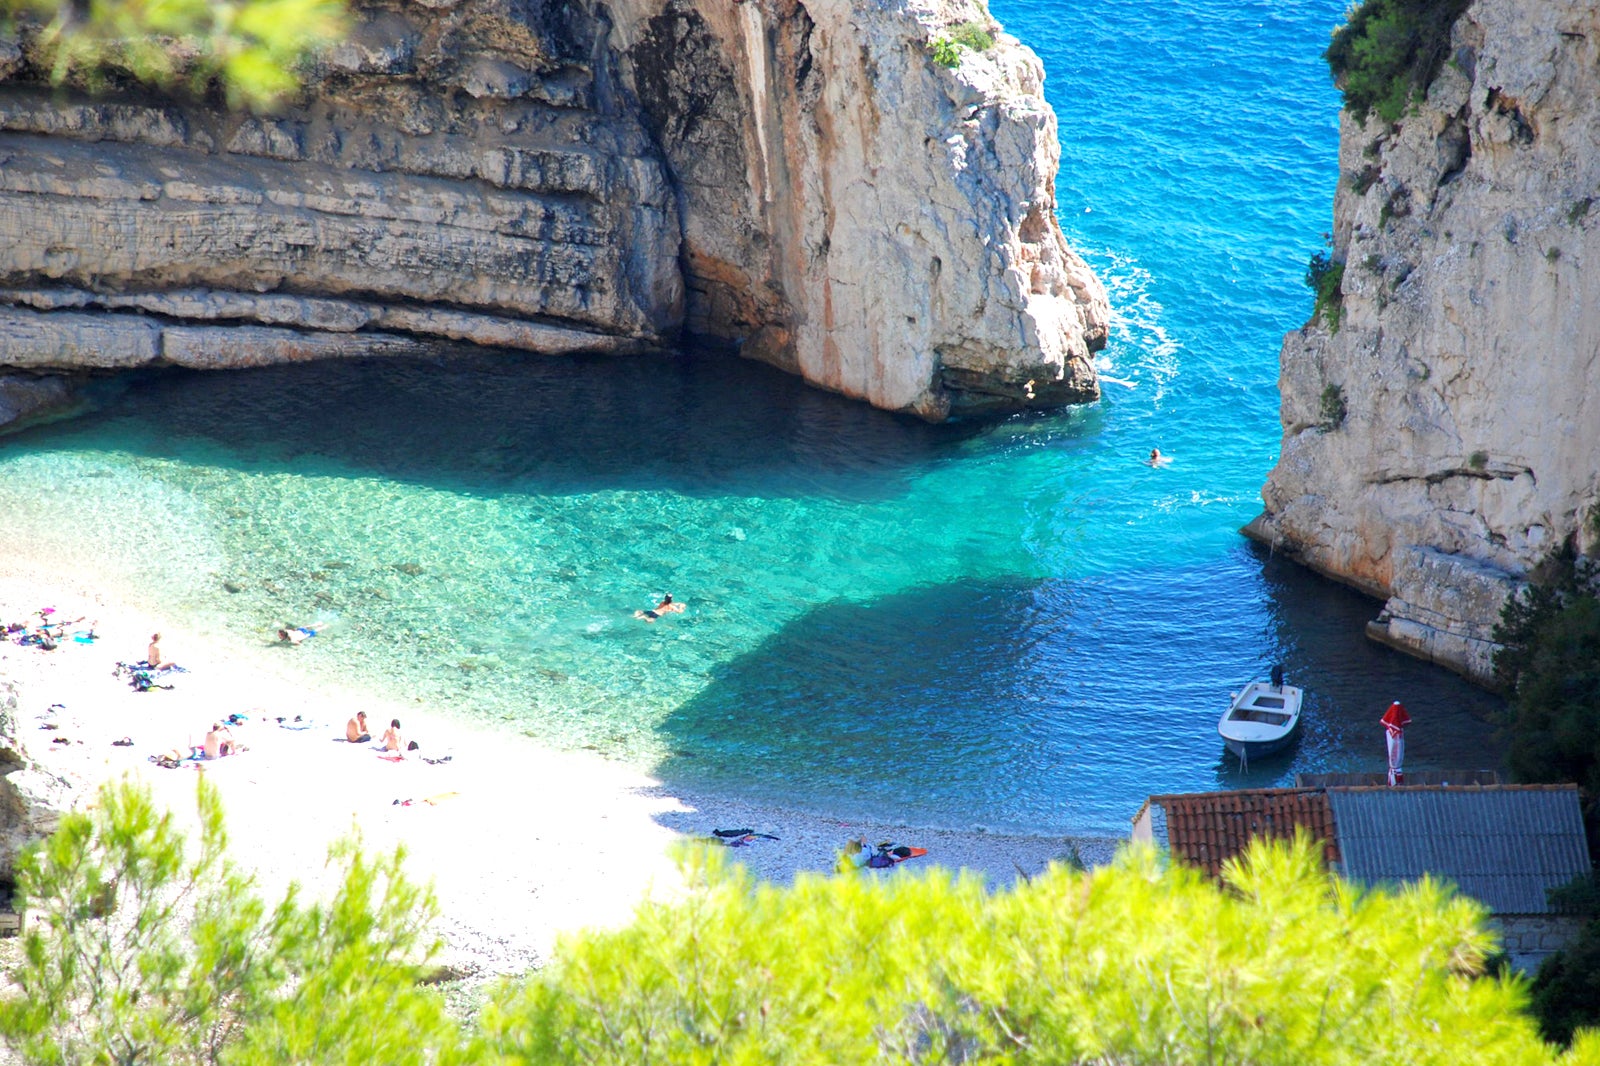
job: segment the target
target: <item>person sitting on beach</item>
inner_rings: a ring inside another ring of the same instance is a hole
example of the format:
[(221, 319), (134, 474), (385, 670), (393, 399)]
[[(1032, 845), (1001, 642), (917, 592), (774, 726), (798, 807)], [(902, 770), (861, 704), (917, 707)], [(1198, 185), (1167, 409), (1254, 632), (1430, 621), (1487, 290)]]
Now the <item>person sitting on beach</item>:
[(379, 754), (386, 754), (392, 752), (399, 758), (404, 758), (404, 743), (400, 732), (402, 723), (397, 719), (392, 719), (390, 725), (385, 731), (379, 741)]
[(150, 669), (162, 671), (179, 669), (176, 663), (166, 659), (160, 646), (161, 633), (153, 633), (148, 647), (145, 662)]
[(228, 727), (219, 722), (214, 722), (204, 741), (204, 751), (206, 759), (217, 759), (237, 752), (238, 747)]
[(364, 711), (358, 711), (355, 717), (347, 721), (346, 738), (349, 743), (364, 743), (372, 740), (367, 723), (367, 717)]
[(292, 628), (280, 628), (277, 635), (280, 642), (284, 642), (297, 646), (305, 640), (317, 636), (317, 630), (304, 626)]
[(680, 612), (684, 610), (683, 604), (674, 601), (670, 593), (665, 593), (661, 601), (653, 609), (636, 611), (634, 617), (651, 622), (666, 614)]

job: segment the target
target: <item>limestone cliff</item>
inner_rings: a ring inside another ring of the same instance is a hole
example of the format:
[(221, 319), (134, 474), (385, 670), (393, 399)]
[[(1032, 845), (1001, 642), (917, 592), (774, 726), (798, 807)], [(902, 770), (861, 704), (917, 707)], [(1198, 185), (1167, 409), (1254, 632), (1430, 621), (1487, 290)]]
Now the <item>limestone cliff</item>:
[[(9, 905), (10, 890), (14, 883), (17, 862), (24, 849), (53, 832), (63, 814), (71, 808), (75, 787), (64, 779), (40, 768), (29, 756), (23, 743), (16, 688), (12, 682), (0, 678), (0, 902)], [(9, 924), (0, 915), (0, 929)]]
[(1341, 118), (1341, 176), (1334, 206), (1333, 255), (1344, 264), (1338, 331), (1318, 320), (1287, 336), (1281, 354), (1283, 449), (1263, 493), (1266, 511), (1246, 530), (1327, 573), (1388, 600), (1372, 635), (1481, 679), (1491, 674), (1491, 632), (1503, 602), (1536, 564), (1565, 542), (1592, 553), (1600, 533), (1600, 338), (1600, 255), (1600, 10), (1588, 0), (1476, 0), (1454, 26), (1451, 55), (1418, 109), (1392, 126)]
[(929, 41), (958, 20), (987, 18), (967, 0), (621, 0), (613, 5), (512, 0), (384, 0), (362, 6), (356, 34), (322, 61), (303, 99), (273, 117), (229, 113), (211, 102), (168, 99), (132, 88), (100, 99), (45, 89), (27, 40), (0, 52), (0, 362), (30, 375), (0, 387), (0, 416), (60, 401), (35, 379), (64, 372), (157, 365), (225, 368), (302, 359), (416, 353), (441, 338), (536, 352), (629, 351), (672, 342), (682, 331), (724, 339), (831, 390), (925, 416), (1091, 399), (1098, 395), (1089, 352), (1105, 340), (1105, 291), (1066, 245), (1054, 217), (1055, 129), (1036, 56), (1007, 36), (951, 69), (933, 62)]

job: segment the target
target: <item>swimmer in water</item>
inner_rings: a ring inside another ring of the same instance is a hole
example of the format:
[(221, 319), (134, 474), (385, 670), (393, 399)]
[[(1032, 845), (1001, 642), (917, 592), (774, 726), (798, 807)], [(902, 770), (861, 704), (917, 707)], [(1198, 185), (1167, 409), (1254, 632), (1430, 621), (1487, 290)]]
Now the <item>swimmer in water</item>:
[(1148, 462), (1152, 467), (1163, 465), (1170, 461), (1169, 457), (1163, 456), (1158, 448), (1152, 448)]
[(313, 628), (303, 626), (290, 629), (280, 629), (277, 634), (280, 642), (284, 642), (297, 646), (305, 640), (318, 634)]
[(653, 609), (636, 611), (633, 617), (650, 622), (653, 622), (665, 614), (680, 612), (684, 609), (683, 604), (674, 601), (671, 593), (666, 593), (658, 604)]

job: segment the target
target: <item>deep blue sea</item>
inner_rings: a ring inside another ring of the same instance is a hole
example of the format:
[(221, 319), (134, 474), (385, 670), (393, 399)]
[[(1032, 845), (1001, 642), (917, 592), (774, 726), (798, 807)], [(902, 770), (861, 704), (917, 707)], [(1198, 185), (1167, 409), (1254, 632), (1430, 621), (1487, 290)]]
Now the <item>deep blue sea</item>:
[[(837, 814), (1000, 830), (1123, 833), (1146, 794), (1291, 782), (1295, 771), (1382, 769), (1381, 710), (1402, 697), (1416, 720), (1408, 736), (1412, 769), (1495, 767), (1502, 753), (1489, 720), (1498, 702), (1448, 674), (1364, 641), (1360, 628), (1379, 606), (1250, 547), (1236, 531), (1254, 515), (1280, 439), (1276, 386), (1279, 339), (1310, 312), (1303, 268), (1328, 227), (1336, 170), (1336, 96), (1319, 55), (1344, 1), (993, 0), (993, 14), (1043, 56), (1061, 133), (1060, 215), (1065, 231), (1110, 287), (1115, 316), (1098, 405), (984, 425), (926, 426), (825, 395), (766, 368), (694, 351), (661, 358), (552, 360), (477, 354), (426, 362), (325, 364), (219, 374), (165, 373), (109, 384), (96, 414), (0, 440), (0, 542), (48, 544), (54, 558), (149, 606), (320, 674), (651, 767), (670, 785), (713, 789)], [(1238, 771), (1214, 731), (1230, 692), (1278, 661), (1309, 694), (1302, 738), (1289, 755)], [(314, 624), (325, 632), (292, 652), (270, 646), (280, 624)], [(688, 609), (651, 625), (631, 616), (669, 590)], [(1162, 469), (1142, 462), (1153, 446), (1173, 457)]]

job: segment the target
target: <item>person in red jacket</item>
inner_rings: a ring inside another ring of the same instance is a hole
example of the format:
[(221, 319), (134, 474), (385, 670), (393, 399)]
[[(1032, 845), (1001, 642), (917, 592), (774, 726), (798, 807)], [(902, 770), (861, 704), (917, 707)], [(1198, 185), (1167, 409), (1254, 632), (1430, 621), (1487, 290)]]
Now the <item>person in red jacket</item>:
[(1411, 717), (1399, 701), (1393, 701), (1381, 719), (1386, 735), (1388, 767), (1388, 785), (1393, 786), (1403, 782), (1404, 731), (1411, 721)]

